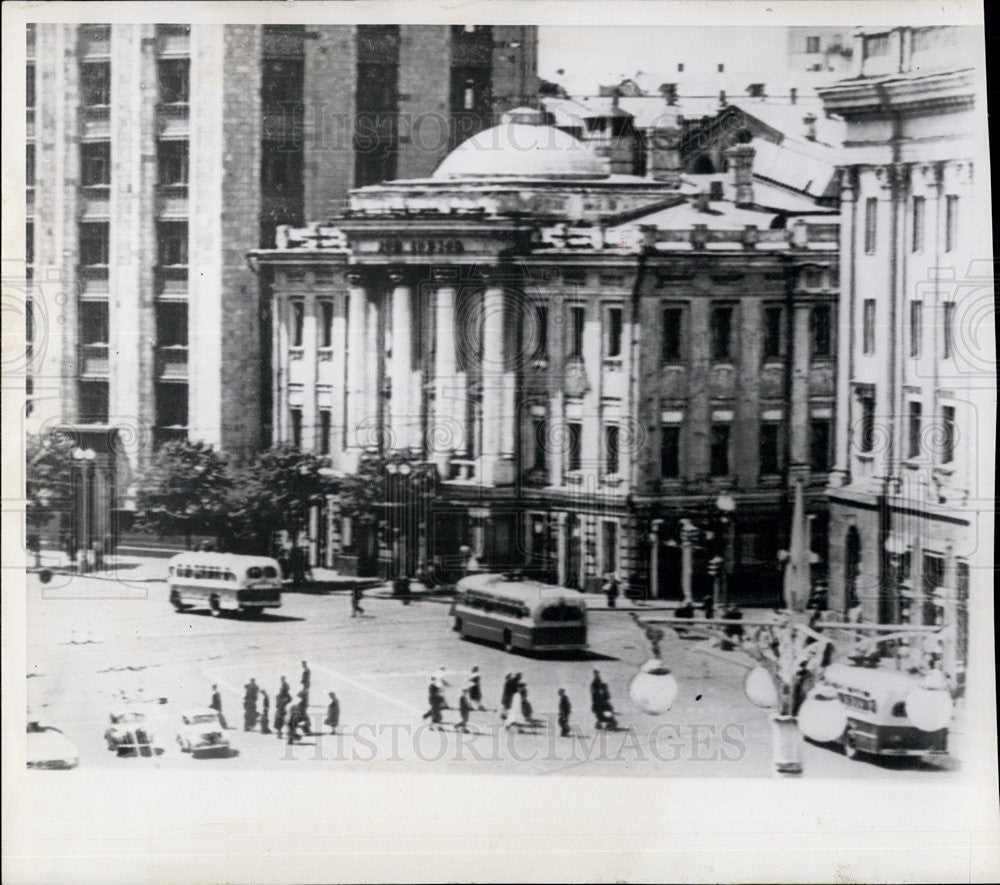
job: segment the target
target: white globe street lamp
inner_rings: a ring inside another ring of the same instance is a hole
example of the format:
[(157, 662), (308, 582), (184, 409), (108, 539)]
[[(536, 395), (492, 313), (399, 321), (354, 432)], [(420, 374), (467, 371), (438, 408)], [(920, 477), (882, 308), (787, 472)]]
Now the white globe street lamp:
[(930, 732), (938, 731), (946, 727), (952, 719), (954, 707), (943, 673), (939, 670), (932, 670), (924, 678), (919, 685), (908, 694), (905, 702), (907, 715), (914, 726), (923, 731)]
[(819, 743), (828, 743), (840, 738), (847, 727), (847, 714), (835, 691), (827, 687), (821, 686), (812, 693), (801, 706), (797, 714), (799, 727), (804, 736)]
[(749, 669), (744, 679), (744, 691), (747, 697), (755, 706), (765, 709), (769, 709), (777, 707), (779, 703), (779, 695), (772, 676), (764, 666), (759, 666)]
[(654, 715), (662, 715), (669, 710), (678, 694), (678, 684), (667, 666), (660, 660), (655, 658), (646, 662), (630, 683), (629, 694), (632, 701), (641, 711)]

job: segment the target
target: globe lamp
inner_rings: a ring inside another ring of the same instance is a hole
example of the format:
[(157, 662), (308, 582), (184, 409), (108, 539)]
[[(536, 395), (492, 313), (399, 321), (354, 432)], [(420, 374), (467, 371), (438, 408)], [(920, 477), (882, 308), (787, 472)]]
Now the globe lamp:
[(778, 693), (772, 676), (764, 666), (758, 666), (748, 671), (744, 680), (744, 690), (747, 697), (755, 706), (766, 709), (777, 707), (779, 702)]
[(933, 670), (925, 676), (921, 683), (908, 694), (905, 702), (908, 717), (915, 727), (923, 731), (932, 732), (945, 728), (951, 720), (953, 713), (953, 702), (943, 675), (940, 670)]
[(659, 659), (651, 659), (644, 664), (631, 682), (629, 688), (629, 695), (635, 706), (644, 712), (654, 715), (661, 715), (669, 710), (678, 693), (678, 684), (668, 668)]
[(847, 715), (835, 692), (828, 688), (819, 688), (801, 705), (798, 714), (799, 728), (804, 736), (819, 743), (827, 743), (838, 739), (847, 727)]

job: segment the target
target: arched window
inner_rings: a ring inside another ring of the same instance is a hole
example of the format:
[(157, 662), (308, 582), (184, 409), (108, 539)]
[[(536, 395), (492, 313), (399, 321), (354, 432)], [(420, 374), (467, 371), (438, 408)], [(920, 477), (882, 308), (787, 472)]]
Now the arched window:
[(713, 174), (717, 171), (712, 161), (706, 154), (701, 154), (696, 157), (691, 168), (691, 174)]

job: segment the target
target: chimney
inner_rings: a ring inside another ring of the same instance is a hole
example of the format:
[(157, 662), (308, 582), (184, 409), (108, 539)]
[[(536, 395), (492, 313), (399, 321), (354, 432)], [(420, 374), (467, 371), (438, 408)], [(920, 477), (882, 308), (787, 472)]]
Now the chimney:
[(677, 83), (663, 83), (660, 88), (660, 92), (664, 97), (668, 106), (672, 106), (676, 104), (677, 96)]
[(720, 90), (719, 95), (719, 104), (721, 107), (725, 107), (727, 103), (726, 98), (726, 94), (725, 90)]
[(816, 128), (816, 122), (817, 118), (814, 114), (810, 112), (803, 117), (803, 122), (806, 127), (806, 134), (805, 136), (808, 140), (815, 141), (817, 137)]
[(710, 182), (710, 187), (709, 198), (713, 201), (721, 201), (724, 199), (723, 188), (723, 182), (720, 180), (714, 180)]
[(797, 88), (793, 86), (790, 90), (790, 104), (795, 105), (797, 101)]
[(735, 205), (742, 207), (750, 206), (754, 203), (753, 184), (753, 158), (756, 150), (748, 144), (741, 144), (727, 150), (724, 155), (729, 159), (733, 173), (733, 182), (736, 190)]

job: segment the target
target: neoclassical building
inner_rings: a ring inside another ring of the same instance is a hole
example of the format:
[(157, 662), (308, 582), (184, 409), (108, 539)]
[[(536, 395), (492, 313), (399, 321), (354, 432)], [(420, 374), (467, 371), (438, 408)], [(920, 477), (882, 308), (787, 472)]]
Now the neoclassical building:
[[(770, 599), (779, 586), (778, 551), (787, 532), (789, 489), (797, 476), (805, 477), (817, 552), (825, 547), (825, 488), (832, 447), (838, 278), (837, 214), (803, 195), (784, 194), (778, 209), (754, 198), (753, 144), (733, 148), (728, 180), (659, 180), (609, 172), (607, 161), (530, 109), (519, 109), (455, 149), (428, 178), (395, 181), (351, 191), (349, 210), (325, 224), (279, 232), (278, 247), (249, 254), (274, 317), (272, 395), (275, 438), (329, 456), (332, 469), (349, 475), (365, 450), (402, 451), (436, 465), (439, 493), (406, 548), (411, 559), (446, 566), (466, 545), (484, 568), (525, 567), (558, 584), (587, 587), (613, 571), (634, 593), (669, 598), (704, 591), (718, 499), (732, 504), (722, 558), (731, 596)], [(364, 539), (332, 500), (310, 533), (315, 560), (345, 569), (392, 570), (390, 538)]]

